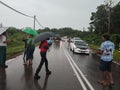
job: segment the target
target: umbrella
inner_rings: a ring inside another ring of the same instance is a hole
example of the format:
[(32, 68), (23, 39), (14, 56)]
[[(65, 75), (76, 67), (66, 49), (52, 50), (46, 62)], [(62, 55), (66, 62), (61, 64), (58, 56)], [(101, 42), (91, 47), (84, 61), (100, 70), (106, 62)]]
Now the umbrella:
[(22, 29), (22, 31), (28, 34), (30, 34), (36, 36), (38, 35), (37, 31), (29, 27), (25, 27), (27, 28)]
[(52, 32), (44, 32), (42, 33), (41, 33), (34, 38), (32, 44), (33, 42), (33, 44), (47, 39), (48, 38), (53, 36), (55, 34)]
[(0, 27), (0, 35), (5, 32), (8, 28), (9, 27)]

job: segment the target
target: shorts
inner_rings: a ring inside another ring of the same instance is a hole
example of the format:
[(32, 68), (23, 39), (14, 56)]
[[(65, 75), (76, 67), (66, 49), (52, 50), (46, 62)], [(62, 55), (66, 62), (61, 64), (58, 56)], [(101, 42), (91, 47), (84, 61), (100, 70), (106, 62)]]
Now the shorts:
[(100, 63), (100, 67), (99, 67), (102, 72), (106, 71), (111, 72), (112, 61), (105, 61), (101, 60)]

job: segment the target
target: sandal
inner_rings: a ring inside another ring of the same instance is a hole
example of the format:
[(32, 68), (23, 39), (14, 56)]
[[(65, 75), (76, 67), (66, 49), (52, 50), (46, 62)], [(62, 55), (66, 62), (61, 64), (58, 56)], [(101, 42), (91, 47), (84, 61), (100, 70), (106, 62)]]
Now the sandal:
[(98, 80), (99, 85), (100, 84), (103, 84), (104, 82), (104, 80)]
[(115, 83), (114, 82), (110, 82), (110, 85), (114, 85)]
[(107, 82), (105, 82), (101, 85), (106, 86), (107, 84)]
[(105, 86), (106, 85), (107, 85), (106, 81), (102, 80), (99, 80), (98, 83)]

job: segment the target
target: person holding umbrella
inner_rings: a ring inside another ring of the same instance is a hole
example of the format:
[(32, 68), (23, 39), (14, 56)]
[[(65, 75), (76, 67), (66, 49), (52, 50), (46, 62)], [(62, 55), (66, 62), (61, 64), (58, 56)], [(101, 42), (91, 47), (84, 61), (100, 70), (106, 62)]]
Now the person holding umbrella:
[(33, 35), (28, 34), (28, 36), (26, 37), (28, 37), (26, 51), (26, 61), (25, 59), (24, 64), (28, 64), (29, 61), (29, 65), (32, 65), (33, 55), (35, 49), (35, 45), (33, 43), (32, 45)]
[(48, 39), (41, 41), (40, 46), (39, 44), (41, 58), (41, 61), (37, 69), (36, 70), (35, 74), (34, 79), (37, 80), (41, 77), (38, 75), (44, 63), (45, 63), (46, 73), (46, 75), (50, 75), (51, 73), (51, 72), (48, 68), (48, 61), (46, 55), (47, 51), (49, 47), (47, 40), (49, 40), (49, 37)]
[(10, 41), (7, 41), (6, 36), (6, 32), (5, 32), (1, 34), (0, 37), (0, 68), (7, 68), (9, 66), (5, 64), (6, 58), (6, 49), (7, 43)]
[(9, 41), (8, 39), (7, 41), (6, 32), (7, 31), (9, 27), (2, 27), (2, 26), (1, 24), (0, 31), (0, 68), (7, 68), (9, 66), (5, 64), (6, 58), (6, 50), (7, 44)]
[(33, 42), (33, 38), (35, 35), (36, 37), (38, 33), (36, 32), (37, 31), (31, 28), (27, 27), (23, 29), (23, 33), (24, 32), (28, 34), (27, 38), (28, 37), (26, 51), (26, 61), (24, 63), (25, 65), (29, 63), (29, 65), (32, 65), (33, 55), (35, 49), (35, 45), (31, 42)]
[(23, 61), (25, 65), (26, 63), (26, 51), (28, 38), (24, 39), (21, 40), (24, 42), (24, 48)]

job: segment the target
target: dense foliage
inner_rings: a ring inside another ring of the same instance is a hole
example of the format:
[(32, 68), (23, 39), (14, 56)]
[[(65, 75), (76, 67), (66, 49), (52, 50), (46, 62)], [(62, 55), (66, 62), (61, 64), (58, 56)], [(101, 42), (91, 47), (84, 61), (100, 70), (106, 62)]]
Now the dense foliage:
[[(101, 32), (101, 34), (110, 32), (108, 33), (112, 34), (118, 34), (119, 33), (120, 35), (120, 1), (116, 6), (113, 7), (109, 7), (110, 11), (109, 13), (107, 8), (106, 10), (107, 5), (105, 5), (103, 4), (97, 7), (97, 11), (96, 12), (92, 12), (91, 20), (89, 29), (91, 32), (91, 28), (93, 32), (94, 30), (94, 33), (98, 34), (99, 33), (100, 34)], [(108, 26), (109, 22), (108, 24), (109, 19), (108, 21), (109, 17), (108, 16), (110, 13), (110, 30), (108, 30)]]
[(109, 9), (107, 4), (103, 4), (97, 7), (97, 11), (96, 12), (92, 12), (91, 15), (90, 21), (91, 20), (90, 24), (89, 31), (88, 33), (92, 33), (94, 35), (89, 34), (87, 38), (86, 36), (86, 39), (90, 38), (89, 39), (88, 41), (90, 41), (90, 40), (94, 42), (95, 43), (99, 43), (100, 41), (100, 37), (98, 36), (100, 36), (105, 33), (106, 33), (110, 34), (111, 38), (111, 39), (115, 44), (116, 48), (119, 48), (120, 38), (120, 34), (119, 36), (120, 32), (120, 1), (119, 3), (112, 7), (109, 7)]

